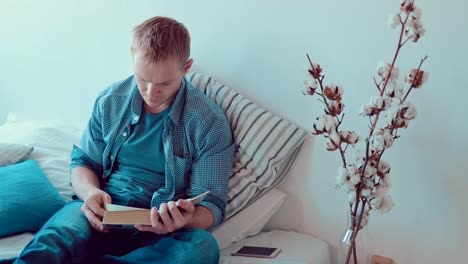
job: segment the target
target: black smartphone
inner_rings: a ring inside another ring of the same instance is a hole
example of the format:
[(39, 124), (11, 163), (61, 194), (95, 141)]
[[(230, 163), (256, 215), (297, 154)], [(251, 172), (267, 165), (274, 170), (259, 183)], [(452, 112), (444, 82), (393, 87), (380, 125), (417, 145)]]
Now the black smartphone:
[(248, 257), (267, 258), (273, 258), (277, 256), (280, 252), (282, 250), (278, 248), (267, 247), (249, 246), (244, 246), (242, 247), (236, 251), (231, 253), (232, 256), (243, 256)]

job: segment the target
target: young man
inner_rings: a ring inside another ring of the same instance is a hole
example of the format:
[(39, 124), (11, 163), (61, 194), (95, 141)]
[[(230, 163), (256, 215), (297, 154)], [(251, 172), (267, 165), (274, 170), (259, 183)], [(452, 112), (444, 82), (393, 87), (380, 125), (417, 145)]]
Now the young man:
[[(154, 17), (135, 27), (131, 50), (134, 63), (134, 75), (109, 87), (98, 96), (87, 127), (82, 137), (80, 147), (74, 146), (71, 156), (71, 184), (79, 199), (71, 202), (54, 215), (35, 236), (16, 261), (21, 263), (218, 263), (219, 251), (216, 240), (206, 230), (219, 224), (223, 217), (227, 199), (228, 179), (232, 168), (234, 145), (229, 123), (220, 108), (184, 78), (194, 61), (190, 57), (190, 36), (184, 25), (172, 19), (164, 17)], [(130, 230), (105, 229), (101, 222), (106, 203), (151, 208), (151, 226), (137, 226)], [(183, 199), (197, 195), (209, 190), (209, 195), (196, 206)]]

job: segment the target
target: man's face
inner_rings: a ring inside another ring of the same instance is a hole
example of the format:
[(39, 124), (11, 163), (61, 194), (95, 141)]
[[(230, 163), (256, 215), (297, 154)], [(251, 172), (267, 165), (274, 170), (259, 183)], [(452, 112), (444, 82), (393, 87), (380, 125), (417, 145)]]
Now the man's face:
[(144, 59), (140, 51), (133, 54), (135, 78), (138, 86), (139, 91), (144, 101), (145, 111), (152, 113), (157, 113), (162, 111), (171, 105), (180, 87), (182, 78), (189, 70), (192, 63), (191, 59), (184, 65), (177, 59), (169, 59), (158, 62), (150, 62)]

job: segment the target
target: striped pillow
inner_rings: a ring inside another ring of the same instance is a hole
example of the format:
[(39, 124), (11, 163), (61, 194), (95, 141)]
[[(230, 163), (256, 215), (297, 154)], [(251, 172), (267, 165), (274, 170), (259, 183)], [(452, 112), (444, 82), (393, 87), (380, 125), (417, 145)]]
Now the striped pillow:
[(293, 164), (306, 136), (306, 131), (256, 105), (234, 90), (213, 79), (213, 78), (202, 73), (194, 72), (187, 74), (187, 78), (194, 86), (199, 88), (223, 109), (230, 124), (237, 147), (235, 154), (232, 174), (229, 180), (229, 188), (225, 219), (229, 218), (243, 208), (252, 203), (264, 194), (278, 185), (285, 177)]

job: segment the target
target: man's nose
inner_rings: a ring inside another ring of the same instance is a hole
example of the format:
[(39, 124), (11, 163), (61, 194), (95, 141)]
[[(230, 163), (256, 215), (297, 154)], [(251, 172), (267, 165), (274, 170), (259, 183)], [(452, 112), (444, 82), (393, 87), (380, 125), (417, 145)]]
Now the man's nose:
[(154, 83), (149, 82), (148, 84), (147, 82), (147, 87), (146, 92), (147, 96), (151, 97), (155, 97), (157, 93), (157, 89), (156, 85), (152, 84)]

